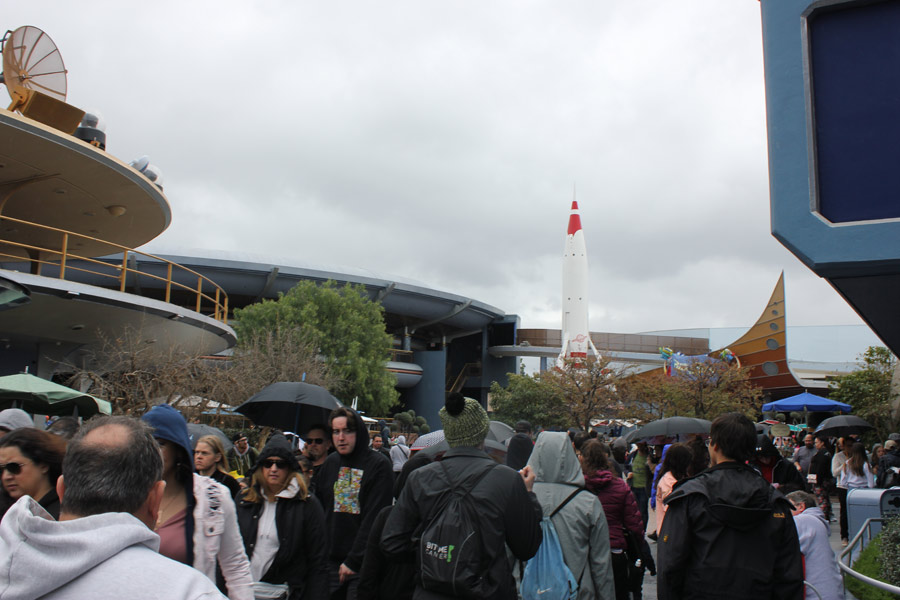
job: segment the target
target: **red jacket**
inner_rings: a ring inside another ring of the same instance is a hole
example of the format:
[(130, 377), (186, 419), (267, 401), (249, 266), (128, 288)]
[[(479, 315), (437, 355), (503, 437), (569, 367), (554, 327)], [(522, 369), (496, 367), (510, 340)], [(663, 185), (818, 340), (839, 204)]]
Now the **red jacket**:
[(585, 480), (587, 489), (597, 495), (603, 507), (608, 524), (611, 548), (623, 549), (627, 547), (623, 529), (627, 528), (643, 538), (644, 526), (640, 512), (630, 489), (626, 482), (609, 471), (601, 470), (592, 475), (586, 475)]

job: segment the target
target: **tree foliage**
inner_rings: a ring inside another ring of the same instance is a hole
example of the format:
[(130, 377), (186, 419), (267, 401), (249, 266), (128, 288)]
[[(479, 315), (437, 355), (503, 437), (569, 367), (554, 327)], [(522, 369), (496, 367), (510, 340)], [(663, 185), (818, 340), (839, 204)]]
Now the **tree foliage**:
[(853, 407), (853, 413), (864, 419), (875, 427), (875, 435), (878, 440), (885, 440), (890, 433), (898, 431), (900, 422), (891, 404), (897, 399), (891, 388), (891, 381), (896, 364), (896, 359), (886, 347), (870, 346), (859, 358), (860, 370), (836, 378), (831, 383), (830, 399), (849, 404)]
[(423, 435), (430, 432), (430, 428), (426, 420), (423, 416), (416, 416), (415, 411), (411, 409), (397, 413), (393, 415), (393, 425), (392, 430), (399, 433)]
[(727, 412), (741, 412), (751, 417), (757, 413), (762, 390), (750, 383), (749, 369), (723, 361), (693, 361), (670, 377), (661, 369), (631, 377), (620, 386), (623, 406), (628, 407), (628, 416), (648, 420), (677, 416), (686, 416), (710, 419)]
[(541, 381), (539, 375), (508, 374), (508, 386), (502, 387), (496, 381), (491, 384), (489, 406), (492, 418), (514, 426), (518, 420), (527, 420), (534, 428), (563, 429), (572, 425), (571, 417), (564, 411), (564, 397)]
[(328, 390), (346, 402), (358, 396), (360, 409), (370, 414), (384, 414), (398, 399), (394, 378), (385, 368), (392, 342), (391, 336), (386, 333), (382, 306), (369, 299), (363, 286), (346, 285), (341, 287), (331, 280), (319, 286), (311, 281), (303, 281), (276, 300), (267, 300), (235, 311), (235, 329), (239, 336), (239, 349), (273, 331), (313, 348), (333, 378)]
[[(214, 359), (174, 345), (146, 344), (141, 330), (128, 328), (115, 338), (104, 338), (96, 352), (85, 357), (81, 365), (66, 365), (71, 374), (67, 384), (110, 402), (115, 414), (140, 415), (156, 404), (165, 403), (175, 406), (190, 420), (205, 412), (214, 412), (218, 404), (235, 407), (266, 386), (274, 382), (300, 380), (305, 376), (307, 382), (328, 387), (333, 380), (326, 364), (318, 360), (314, 350), (291, 336), (282, 335), (278, 329), (246, 341), (229, 360)], [(221, 424), (227, 417), (212, 417), (214, 423)]]
[(590, 429), (592, 419), (605, 419), (623, 417), (624, 407), (617, 392), (617, 387), (630, 373), (630, 366), (613, 364), (609, 357), (588, 356), (580, 359), (566, 359), (562, 367), (550, 369), (539, 374), (540, 381), (551, 393), (562, 397), (562, 408), (569, 418), (571, 423), (584, 430)]

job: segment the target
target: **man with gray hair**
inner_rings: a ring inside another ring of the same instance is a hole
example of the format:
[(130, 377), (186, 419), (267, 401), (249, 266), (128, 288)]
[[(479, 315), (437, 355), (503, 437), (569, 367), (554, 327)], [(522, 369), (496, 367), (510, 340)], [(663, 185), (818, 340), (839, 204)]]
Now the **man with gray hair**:
[(814, 495), (804, 491), (793, 491), (785, 497), (793, 505), (792, 513), (799, 538), (801, 552), (804, 558), (804, 579), (806, 583), (805, 600), (841, 600), (843, 585), (837, 562), (829, 542), (830, 528), (823, 512), (818, 506)]
[(160, 449), (149, 428), (141, 422), (127, 417), (102, 417), (91, 420), (70, 443), (63, 464), (63, 476), (56, 482), (61, 504), (60, 521), (55, 521), (30, 497), (24, 496), (11, 508), (0, 524), (0, 597), (7, 600), (90, 598), (94, 600), (121, 598), (132, 600), (167, 598), (198, 600), (218, 600), (224, 598), (206, 576), (188, 566), (158, 554), (159, 536), (154, 533), (165, 483), (162, 479), (162, 458)]

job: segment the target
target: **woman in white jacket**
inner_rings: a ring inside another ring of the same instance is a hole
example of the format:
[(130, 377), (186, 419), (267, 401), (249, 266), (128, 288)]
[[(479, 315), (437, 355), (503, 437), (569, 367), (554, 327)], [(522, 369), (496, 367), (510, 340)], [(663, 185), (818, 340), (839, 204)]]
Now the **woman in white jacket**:
[(253, 585), (248, 561), (238, 527), (235, 506), (228, 489), (212, 480), (192, 472), (192, 454), (185, 420), (177, 410), (167, 404), (154, 407), (141, 418), (154, 429), (154, 436), (160, 444), (163, 456), (163, 477), (166, 482), (156, 530), (160, 537), (160, 553), (174, 560), (190, 565), (207, 575), (212, 581), (216, 581), (216, 563), (220, 565), (230, 600), (254, 600)]

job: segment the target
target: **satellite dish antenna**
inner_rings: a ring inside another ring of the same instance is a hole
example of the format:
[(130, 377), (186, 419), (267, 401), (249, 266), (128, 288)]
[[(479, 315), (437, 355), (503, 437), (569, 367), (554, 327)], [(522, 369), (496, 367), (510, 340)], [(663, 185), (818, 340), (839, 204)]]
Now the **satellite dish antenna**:
[(24, 26), (7, 32), (2, 41), (3, 70), (2, 77), (12, 99), (12, 103), (8, 110), (15, 110), (26, 104), (34, 92), (48, 96), (61, 102), (65, 102), (67, 91), (67, 74), (60, 52), (50, 37), (41, 30), (33, 26)]

